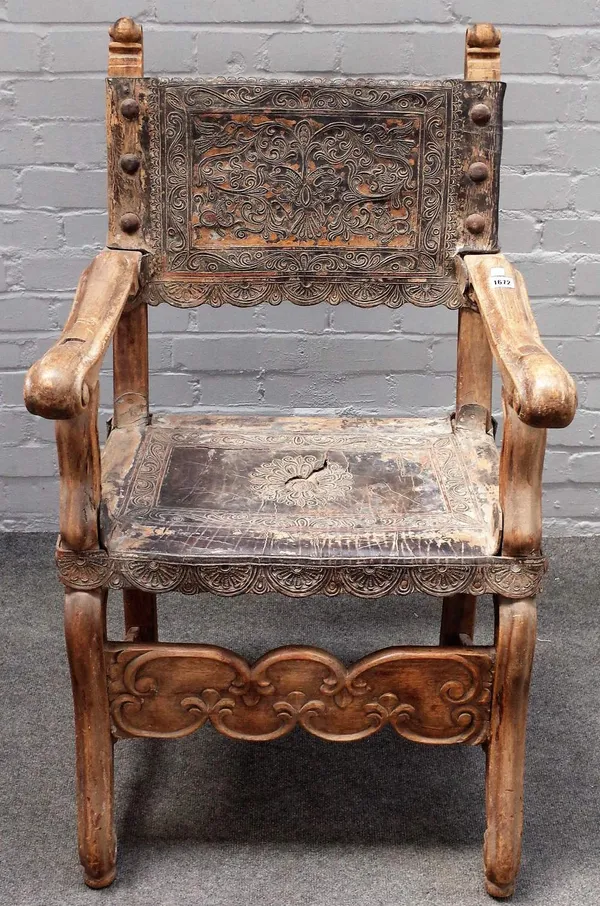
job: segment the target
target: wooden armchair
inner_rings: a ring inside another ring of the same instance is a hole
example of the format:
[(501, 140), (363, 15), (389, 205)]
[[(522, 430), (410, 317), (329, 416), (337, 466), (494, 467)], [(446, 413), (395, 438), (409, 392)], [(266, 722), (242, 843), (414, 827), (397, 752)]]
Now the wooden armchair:
[[(116, 875), (113, 818), (113, 742), (118, 738), (183, 737), (208, 723), (234, 739), (271, 740), (299, 726), (328, 741), (357, 741), (388, 725), (415, 742), (481, 744), (487, 755), (485, 866), (488, 892), (500, 898), (512, 894), (520, 857), (526, 708), (535, 637), (535, 601), (545, 567), (541, 549), (541, 477), (547, 428), (568, 426), (577, 408), (574, 382), (540, 342), (522, 277), (497, 250), (497, 207), (504, 84), (499, 81), (499, 31), (479, 24), (467, 32), (465, 79), (430, 82), (191, 82), (142, 78), (142, 28), (123, 18), (111, 28), (108, 89), (109, 241), (80, 279), (73, 309), (58, 343), (29, 371), (24, 394), (29, 411), (56, 421), (61, 493), (57, 564), (66, 592), (66, 636), (75, 702), (79, 849), (88, 886), (106, 887)], [(175, 307), (274, 304), (284, 300), (305, 306), (325, 302), (362, 307), (411, 303), (433, 309), (441, 304), (459, 311), (456, 412), (443, 419), (190, 416), (149, 416), (147, 305), (167, 302)], [(252, 665), (234, 652), (206, 644), (164, 644), (157, 640), (156, 595), (168, 591), (230, 595), (274, 591), (291, 597), (348, 594), (370, 598), (422, 591), (443, 599), (440, 646), (386, 648), (349, 667), (321, 648), (290, 646), (269, 652)], [(96, 428), (99, 366), (112, 338), (114, 354), (114, 414), (102, 456)], [(485, 593), (495, 596), (496, 629), (493, 647), (473, 645), (476, 599)], [(504, 390), (504, 435), (499, 457), (490, 424), (492, 356), (500, 369)], [(123, 589), (126, 633), (123, 641), (106, 641), (105, 610), (108, 589)]]

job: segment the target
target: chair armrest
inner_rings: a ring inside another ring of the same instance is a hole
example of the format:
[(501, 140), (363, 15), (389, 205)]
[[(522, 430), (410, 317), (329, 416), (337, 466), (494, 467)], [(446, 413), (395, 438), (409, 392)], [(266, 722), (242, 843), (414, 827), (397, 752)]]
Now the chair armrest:
[(532, 311), (523, 277), (502, 255), (465, 255), (464, 262), (468, 275), (470, 289), (479, 309), (489, 342), (501, 374), (508, 403), (523, 422), (533, 427), (544, 428), (566, 427), (573, 420), (577, 405), (577, 391), (573, 379), (542, 344)]
[(75, 295), (74, 303), (59, 340), (46, 354), (31, 367), (26, 377), (24, 395), (27, 409), (34, 414), (51, 419), (70, 419), (80, 415), (88, 404), (91, 391), (97, 383), (102, 361), (127, 300), (138, 291), (142, 253), (106, 249), (97, 255), (81, 276)]

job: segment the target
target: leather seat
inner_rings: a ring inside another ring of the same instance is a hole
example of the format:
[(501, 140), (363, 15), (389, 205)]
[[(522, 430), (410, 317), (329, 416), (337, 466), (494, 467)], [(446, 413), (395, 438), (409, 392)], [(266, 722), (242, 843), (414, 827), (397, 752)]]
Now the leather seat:
[(476, 419), (456, 425), (452, 419), (292, 418), (156, 416), (149, 428), (113, 430), (104, 453), (104, 498), (101, 517), (102, 545), (114, 556), (217, 562), (327, 561), (392, 563), (412, 558), (456, 558), (489, 556), (498, 553), (501, 522), (498, 495), (498, 457), (494, 439)]

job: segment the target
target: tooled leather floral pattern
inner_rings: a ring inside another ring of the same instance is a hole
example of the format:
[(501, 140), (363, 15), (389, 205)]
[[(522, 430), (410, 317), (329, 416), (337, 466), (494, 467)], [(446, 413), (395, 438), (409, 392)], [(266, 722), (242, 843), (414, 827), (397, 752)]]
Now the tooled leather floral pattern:
[(194, 189), (193, 216), (195, 244), (201, 246), (217, 235), (243, 240), (254, 234), (271, 243), (292, 239), (300, 242), (317, 241), (385, 245), (404, 236), (404, 245), (414, 245), (415, 235), (411, 222), (417, 185), (419, 132), (412, 119), (390, 125), (375, 120), (359, 123), (329, 122), (312, 118), (270, 121), (251, 115), (225, 121), (205, 115), (193, 117)]
[[(412, 305), (459, 307), (470, 304), (459, 290), (454, 271), (455, 252), (463, 246), (463, 224), (466, 201), (465, 163), (473, 158), (473, 142), (489, 159), (493, 174), (490, 191), (492, 236), (480, 240), (477, 248), (494, 248), (502, 87), (497, 83), (476, 83), (451, 80), (421, 82), (222, 80), (182, 81), (144, 80), (147, 109), (142, 140), (149, 140), (148, 210), (154, 256), (148, 265), (151, 277), (143, 291), (143, 298), (154, 305), (164, 300), (176, 306), (278, 304), (284, 299), (299, 305), (348, 302), (360, 307)], [(489, 127), (476, 126), (467, 114), (474, 101), (486, 102), (493, 111)]]
[(328, 461), (324, 455), (320, 457), (312, 455), (287, 455), (272, 460), (257, 467), (249, 476), (249, 482), (255, 493), (264, 501), (271, 501), (289, 506), (312, 507), (343, 498), (352, 487), (353, 481), (351, 473), (338, 463)]
[(295, 597), (305, 597), (320, 593), (329, 596), (349, 593), (366, 598), (376, 598), (388, 595), (405, 595), (417, 592), (439, 596), (461, 593), (481, 594), (497, 593), (513, 599), (539, 593), (547, 562), (541, 557), (519, 560), (506, 557), (492, 557), (488, 561), (457, 564), (445, 561), (379, 566), (321, 566), (311, 565), (238, 563), (234, 565), (182, 562), (165, 564), (165, 569), (156, 569), (156, 562), (141, 558), (112, 558), (104, 551), (91, 551), (80, 554), (59, 548), (57, 552), (57, 565), (60, 580), (66, 585), (76, 589), (133, 587), (154, 592), (177, 591), (184, 594), (213, 593), (231, 595), (250, 593), (261, 594), (272, 591)]
[(325, 279), (347, 275), (360, 280), (379, 274), (427, 276), (455, 280), (442, 224), (454, 195), (446, 195), (446, 160), (454, 98), (461, 91), (457, 82), (381, 87), (367, 95), (357, 87), (330, 86), (325, 93), (318, 85), (287, 85), (283, 91), (242, 85), (160, 83), (161, 123), (150, 117), (154, 148), (158, 131), (163, 133), (162, 146), (155, 162), (161, 171), (162, 225), (156, 239), (166, 253), (162, 282), (179, 273), (213, 286), (218, 274), (238, 275), (263, 284), (264, 275)]

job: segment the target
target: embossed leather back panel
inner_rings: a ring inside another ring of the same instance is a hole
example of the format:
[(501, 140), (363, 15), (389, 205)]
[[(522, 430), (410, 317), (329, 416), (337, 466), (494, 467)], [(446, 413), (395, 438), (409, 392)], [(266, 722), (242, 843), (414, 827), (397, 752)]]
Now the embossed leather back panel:
[[(348, 301), (364, 307), (380, 304), (397, 306), (407, 301), (424, 306), (461, 304), (454, 272), (454, 256), (463, 250), (492, 251), (497, 247), (497, 206), (503, 84), (450, 81), (417, 84), (397, 82), (333, 83), (188, 82), (155, 80), (112, 79), (108, 81), (109, 118), (113, 126), (109, 162), (111, 184), (110, 243), (124, 248), (142, 247), (152, 253), (146, 300), (184, 306), (231, 303), (242, 306), (288, 299), (299, 304)], [(133, 123), (121, 124), (120, 104), (128, 96), (136, 97), (140, 113)], [(122, 176), (122, 157), (135, 152), (142, 158), (139, 172)], [(136, 213), (142, 226), (132, 236), (119, 227), (125, 213)], [(486, 165), (473, 179), (473, 162)]]

